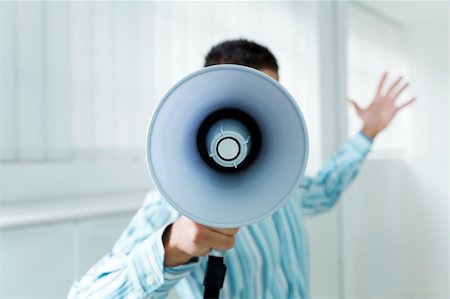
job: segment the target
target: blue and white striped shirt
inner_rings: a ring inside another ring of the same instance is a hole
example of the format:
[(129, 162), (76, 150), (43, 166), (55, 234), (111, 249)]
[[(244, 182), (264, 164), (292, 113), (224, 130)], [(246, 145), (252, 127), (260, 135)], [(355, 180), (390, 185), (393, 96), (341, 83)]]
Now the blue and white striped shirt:
[[(228, 268), (220, 298), (309, 298), (309, 262), (308, 245), (303, 222), (303, 215), (315, 215), (330, 209), (336, 202), (342, 192), (355, 177), (363, 160), (371, 146), (370, 140), (361, 133), (351, 139), (331, 158), (314, 178), (304, 177), (294, 195), (275, 213), (259, 222), (241, 228), (236, 236), (235, 246), (225, 254), (225, 260)], [(174, 267), (164, 267), (164, 249), (162, 241), (162, 232), (181, 215), (165, 201), (158, 192), (154, 191), (149, 193), (143, 204), (109, 254), (105, 256), (84, 275), (74, 283), (68, 298), (156, 298), (165, 297), (174, 286), (181, 298), (202, 298), (204, 273), (208, 257), (202, 257), (196, 262)]]

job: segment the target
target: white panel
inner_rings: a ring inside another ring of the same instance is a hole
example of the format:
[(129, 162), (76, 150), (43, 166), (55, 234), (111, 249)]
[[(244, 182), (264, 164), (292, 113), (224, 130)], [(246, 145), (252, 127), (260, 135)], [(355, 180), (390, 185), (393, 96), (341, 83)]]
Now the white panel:
[(179, 64), (177, 64), (177, 52), (181, 49), (177, 49), (179, 35), (179, 31), (178, 25), (181, 21), (177, 17), (177, 13), (176, 8), (179, 4), (183, 5), (182, 3), (168, 2), (167, 5), (167, 11), (166, 18), (167, 22), (164, 30), (167, 37), (167, 47), (165, 51), (165, 68), (169, 69), (168, 77), (165, 79), (169, 82), (173, 82), (171, 84), (172, 87), (180, 78), (178, 76), (181, 68)]
[[(191, 18), (189, 23), (194, 26), (189, 33), (192, 39), (195, 39), (198, 33), (196, 32), (202, 32), (203, 38), (198, 40), (197, 44), (190, 43), (191, 50), (190, 50), (193, 55), (190, 56), (193, 61), (198, 61), (198, 63), (193, 66), (197, 69), (204, 65), (204, 58), (212, 46), (224, 40), (224, 31), (226, 25), (219, 23), (228, 18), (224, 9), (224, 2), (191, 2), (190, 5), (192, 13), (190, 14)], [(204, 24), (210, 24), (207, 26)]]
[(45, 200), (4, 203), (0, 202), (0, 229), (5, 229), (67, 221), (96, 217), (100, 217), (135, 212), (142, 203), (145, 196), (148, 192), (148, 189), (138, 192), (116, 192), (93, 195), (76, 196), (72, 196), (68, 198), (62, 198), (58, 197)]
[(66, 2), (49, 2), (45, 4), (46, 36), (46, 87), (46, 106), (47, 110), (45, 119), (46, 123), (46, 143), (47, 151), (46, 156), (50, 159), (61, 159), (70, 157), (69, 143), (70, 141), (70, 127), (71, 121), (69, 112), (70, 104), (70, 92), (69, 87), (70, 79), (70, 57), (69, 53), (70, 49), (69, 12), (69, 4)]
[(416, 172), (402, 160), (369, 160), (358, 180), (353, 186), (345, 201), (343, 218), (344, 224), (344, 256), (345, 298), (384, 298), (394, 299), (424, 298), (435, 299), (446, 298), (448, 279), (448, 271), (446, 263), (448, 246), (448, 194), (446, 190), (433, 189), (420, 177), (423, 171), (434, 172), (430, 166), (421, 167), (420, 172)]
[[(208, 25), (210, 18), (214, 20), (215, 16), (211, 8), (211, 2), (186, 2), (187, 5), (184, 8), (184, 17), (189, 16), (189, 20), (183, 25), (187, 28), (184, 32), (185, 42), (183, 47), (186, 55), (190, 59), (185, 59), (186, 69), (189, 73), (199, 69), (204, 66), (204, 57), (211, 46), (211, 36), (214, 36), (214, 31), (217, 30), (216, 26), (203, 26), (203, 21)], [(203, 39), (197, 39), (196, 43), (189, 42), (196, 38), (200, 29), (202, 32)], [(208, 10), (205, 14), (202, 10), (206, 6)]]
[[(448, 271), (449, 233), (448, 221), (449, 217), (448, 168), (448, 30), (437, 24), (448, 19), (426, 19), (431, 15), (440, 16), (443, 10), (448, 8), (448, 4), (442, 2), (426, 3), (417, 3), (416, 8), (421, 7), (415, 21), (405, 26), (398, 40), (406, 41), (405, 50), (399, 59), (406, 59), (410, 70), (407, 75), (412, 77), (411, 88), (418, 98), (416, 103), (403, 112), (404, 116), (409, 115), (414, 126), (409, 129), (406, 125), (399, 139), (392, 139), (391, 147), (400, 147), (404, 153), (403, 159), (387, 159), (380, 155), (375, 159), (368, 159), (358, 182), (352, 187), (344, 206), (344, 261), (346, 298), (372, 298), (399, 299), (420, 298), (435, 299), (448, 298), (449, 275)], [(398, 7), (409, 14), (410, 3), (397, 3)], [(378, 40), (377, 48), (392, 49)], [(378, 3), (385, 9), (390, 9), (390, 4)], [(380, 30), (379, 35), (388, 34), (385, 30)], [(361, 27), (368, 25), (361, 22)]]
[(4, 164), (0, 169), (0, 182), (3, 182), (2, 190), (3, 196), (0, 200), (4, 201), (25, 200), (44, 200), (50, 198), (60, 198), (62, 201), (66, 197), (70, 198), (74, 196), (96, 194), (105, 194), (116, 192), (122, 192), (146, 190), (151, 187), (151, 181), (144, 158), (138, 159), (116, 158), (114, 159), (102, 159), (94, 160), (88, 159), (69, 162), (28, 163), (8, 164)]
[(167, 2), (156, 2), (151, 4), (153, 4), (152, 25), (153, 32), (152, 33), (152, 40), (153, 42), (152, 49), (154, 76), (152, 77), (153, 85), (153, 96), (156, 103), (160, 101), (169, 88), (177, 82), (172, 81), (172, 70), (167, 66), (170, 62), (171, 57), (168, 54), (170, 43), (169, 29), (170, 23), (170, 10)]
[(82, 150), (88, 151), (93, 149), (94, 145), (94, 109), (93, 92), (95, 84), (93, 73), (93, 43), (94, 39), (92, 29), (92, 3), (88, 2), (72, 2), (70, 5), (70, 46), (72, 50), (70, 53), (71, 63), (71, 83), (70, 87), (71, 93), (71, 111), (72, 129), (71, 133), (72, 139), (72, 146), (78, 152)]
[[(410, 172), (405, 187), (405, 198), (409, 198), (410, 210), (408, 210), (409, 241), (411, 245), (407, 255), (411, 268), (423, 270), (417, 271), (410, 277), (409, 292), (416, 294), (425, 294), (424, 297), (433, 298), (449, 298), (448, 288), (450, 284), (449, 270), (450, 256), (448, 255), (450, 247), (449, 238), (450, 234), (449, 219), (450, 198), (449, 189), (449, 135), (449, 73), (448, 28), (441, 25), (448, 21), (448, 16), (429, 19), (427, 23), (411, 26), (407, 33), (407, 55), (413, 80), (412, 85), (417, 96), (418, 100), (406, 113), (410, 114), (414, 125), (414, 129), (408, 132), (408, 149), (405, 161)], [(431, 15), (440, 16), (443, 10), (448, 9), (448, 3), (440, 2), (421, 3), (422, 11)]]
[[(341, 56), (345, 55), (344, 46), (343, 28), (345, 19), (336, 22), (341, 10), (334, 2), (320, 2), (312, 7), (308, 7), (308, 16), (305, 22), (305, 32), (310, 33), (304, 38), (300, 38), (301, 42), (309, 42), (308, 46), (309, 50), (306, 60), (302, 60), (302, 67), (310, 61), (308, 72), (299, 74), (306, 76), (304, 80), (308, 86), (307, 92), (315, 97), (301, 99), (307, 106), (315, 108), (315, 115), (309, 115), (305, 118), (316, 118), (315, 126), (320, 125), (320, 130), (316, 127), (315, 131), (310, 131), (310, 138), (314, 139), (313, 144), (324, 146), (320, 148), (310, 148), (311, 159), (315, 160), (317, 164), (312, 167), (316, 172), (320, 162), (329, 158), (336, 150), (341, 142), (341, 131), (339, 110), (345, 110), (345, 103), (342, 102), (345, 96), (345, 83), (335, 77), (345, 77), (346, 69), (341, 67), (340, 63), (346, 60)], [(311, 290), (312, 298), (345, 298), (342, 294), (342, 274), (341, 261), (342, 255), (340, 226), (341, 214), (338, 206), (329, 214), (321, 215), (316, 219), (309, 220), (311, 244)], [(320, 107), (326, 108), (319, 110)]]
[[(388, 71), (389, 75), (383, 92), (386, 92), (390, 85), (401, 75), (405, 78), (405, 82), (411, 79), (407, 71), (405, 57), (405, 51), (402, 45), (404, 30), (398, 25), (379, 15), (374, 13), (360, 5), (353, 4), (349, 5), (348, 48), (347, 58), (349, 71), (348, 80), (349, 98), (356, 100), (364, 108), (368, 106), (372, 100), (379, 80), (384, 71)], [(381, 133), (374, 145), (374, 150), (401, 152), (405, 148), (407, 132), (411, 123), (407, 114), (400, 113), (389, 126), (389, 130)], [(355, 112), (352, 105), (348, 105), (348, 136), (353, 135), (362, 128), (362, 122)], [(406, 100), (410, 95), (407, 89), (398, 102)]]
[(17, 56), (17, 77), (18, 123), (18, 154), (20, 159), (44, 159), (45, 135), (44, 123), (46, 102), (45, 99), (45, 73), (44, 69), (45, 63), (44, 42), (45, 38), (44, 29), (44, 4), (37, 2), (17, 2), (16, 27), (17, 46), (16, 50)]
[[(114, 37), (114, 47), (115, 51), (114, 62), (115, 67), (114, 72), (114, 76), (116, 91), (115, 97), (117, 102), (115, 117), (114, 121), (117, 129), (117, 145), (119, 149), (124, 149), (132, 147), (138, 148), (142, 148), (145, 143), (142, 135), (138, 136), (137, 119), (138, 103), (137, 94), (137, 65), (140, 61), (137, 52), (138, 40), (136, 34), (137, 30), (136, 23), (137, 7), (138, 3), (132, 2), (118, 2), (114, 8), (114, 12), (117, 18), (114, 24), (115, 32)], [(149, 82), (152, 78), (146, 78)], [(150, 53), (145, 53), (145, 55), (150, 55)]]
[(408, 283), (403, 279), (418, 270), (412, 268), (406, 256), (409, 246), (407, 238), (408, 230), (407, 216), (409, 199), (403, 196), (402, 188), (406, 171), (403, 163), (397, 160), (387, 161), (372, 161), (368, 160), (356, 182), (352, 186), (343, 205), (344, 257), (345, 298), (408, 298), (403, 294), (408, 294)]
[(127, 226), (134, 214), (127, 214), (119, 216), (101, 218), (97, 218), (90, 220), (85, 220), (78, 222), (77, 226), (78, 230), (79, 249), (79, 267), (78, 265), (79, 273), (76, 275), (82, 275), (87, 272), (87, 270), (102, 258), (106, 254), (112, 250), (113, 246)]
[(156, 98), (155, 87), (156, 85), (155, 80), (161, 76), (155, 66), (155, 57), (154, 52), (155, 48), (155, 41), (153, 35), (156, 26), (153, 16), (156, 13), (153, 8), (154, 4), (146, 2), (139, 2), (136, 7), (137, 10), (136, 15), (136, 45), (137, 49), (135, 54), (138, 60), (136, 66), (136, 106), (136, 129), (135, 134), (137, 139), (135, 141), (137, 144), (132, 145), (142, 147), (145, 143), (147, 128), (151, 116), (153, 105), (159, 100)]
[[(314, 78), (318, 77), (317, 58), (319, 46), (317, 43), (317, 36), (316, 31), (318, 26), (317, 21), (313, 13), (315, 4), (311, 2), (295, 2), (295, 9), (301, 14), (301, 18), (292, 17), (297, 20), (294, 29), (293, 35), (295, 39), (294, 46), (295, 51), (291, 53), (289, 59), (299, 61), (294, 70), (290, 69), (291, 72), (287, 74), (288, 78), (281, 77), (282, 82), (290, 80), (287, 84), (298, 102), (304, 114), (308, 129), (309, 134), (310, 154), (306, 171), (307, 174), (315, 174), (321, 165), (322, 160), (321, 131), (321, 102), (319, 97), (320, 83)], [(298, 59), (298, 57), (304, 57), (307, 59)]]
[(74, 270), (73, 259), (74, 255), (73, 228), (73, 224), (59, 224), (39, 227), (10, 230), (0, 230), (0, 298), (12, 298), (57, 299), (66, 297), (70, 286), (73, 280)]
[(244, 33), (239, 33), (240, 36), (235, 36), (236, 32), (236, 28), (239, 31), (240, 26), (242, 26), (242, 22), (240, 20), (243, 12), (239, 9), (240, 3), (232, 2), (222, 2), (217, 6), (221, 5), (223, 8), (219, 8), (217, 12), (220, 13), (216, 16), (220, 17), (215, 22), (217, 27), (219, 27), (218, 33), (220, 33), (218, 43), (225, 39), (231, 39), (243, 37), (245, 38)]
[(116, 15), (114, 7), (118, 3), (104, 2), (95, 2), (93, 5), (93, 26), (91, 29), (93, 32), (93, 55), (94, 81), (95, 87), (93, 91), (94, 111), (94, 141), (96, 149), (112, 149), (116, 147), (117, 143), (117, 128), (116, 117), (117, 105), (116, 103), (117, 91), (115, 87), (115, 67), (114, 60), (116, 53), (115, 44), (114, 42)]
[(335, 299), (339, 298), (340, 282), (338, 278), (341, 274), (340, 266), (338, 262), (341, 258), (339, 249), (340, 245), (340, 235), (337, 228), (339, 220), (338, 210), (336, 209), (326, 214), (315, 217), (308, 217), (306, 221), (308, 230), (310, 249), (310, 281), (311, 297), (315, 299)]
[[(169, 7), (170, 13), (170, 24), (168, 28), (168, 35), (170, 36), (169, 45), (169, 50), (168, 54), (170, 58), (168, 61), (169, 67), (172, 71), (171, 80), (176, 82), (188, 74), (186, 54), (186, 47), (184, 46), (191, 42), (187, 39), (187, 32), (192, 29), (189, 20), (190, 16), (186, 16), (186, 9), (189, 3), (177, 2), (171, 2)], [(197, 68), (201, 68), (200, 64)]]
[(16, 105), (15, 96), (16, 92), (15, 87), (15, 43), (14, 28), (15, 4), (12, 2), (0, 2), (0, 40), (1, 44), (0, 51), (0, 161), (5, 160), (12, 160), (16, 158)]

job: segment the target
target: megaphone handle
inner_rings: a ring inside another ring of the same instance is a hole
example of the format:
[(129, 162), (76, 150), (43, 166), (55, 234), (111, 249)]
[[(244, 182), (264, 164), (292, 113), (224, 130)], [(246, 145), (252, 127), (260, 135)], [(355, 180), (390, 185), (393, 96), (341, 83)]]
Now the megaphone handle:
[(204, 292), (204, 299), (218, 299), (219, 297), (220, 289), (222, 288), (226, 272), (226, 267), (224, 263), (224, 257), (225, 251), (211, 250), (208, 260), (207, 266), (205, 274), (204, 283), (203, 283), (205, 287)]

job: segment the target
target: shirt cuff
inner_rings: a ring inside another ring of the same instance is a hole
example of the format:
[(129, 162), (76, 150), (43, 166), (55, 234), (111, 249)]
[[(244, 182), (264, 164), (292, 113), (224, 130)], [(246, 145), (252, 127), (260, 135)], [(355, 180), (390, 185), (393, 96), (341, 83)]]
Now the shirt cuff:
[(358, 134), (357, 134), (349, 140), (349, 143), (352, 147), (355, 150), (363, 157), (367, 155), (370, 150), (373, 140), (360, 131)]
[(133, 252), (131, 256), (132, 269), (134, 269), (134, 281), (140, 285), (143, 296), (156, 291), (168, 291), (182, 278), (190, 274), (190, 273), (199, 263), (198, 261), (173, 267), (164, 267), (164, 260), (165, 250), (162, 240), (162, 236), (167, 226), (167, 224), (155, 232), (148, 238), (137, 248)]

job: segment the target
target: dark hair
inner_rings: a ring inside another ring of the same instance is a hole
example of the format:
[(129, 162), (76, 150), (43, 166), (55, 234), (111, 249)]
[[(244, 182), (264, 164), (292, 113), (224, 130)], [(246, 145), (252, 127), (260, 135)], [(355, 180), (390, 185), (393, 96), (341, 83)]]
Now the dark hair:
[(243, 39), (239, 39), (235, 40), (230, 40), (222, 42), (217, 45), (213, 46), (205, 58), (205, 62), (204, 67), (219, 64), (237, 64), (252, 67), (257, 69), (266, 68), (276, 71), (278, 71), (278, 64), (275, 57), (268, 48), (251, 41)]

